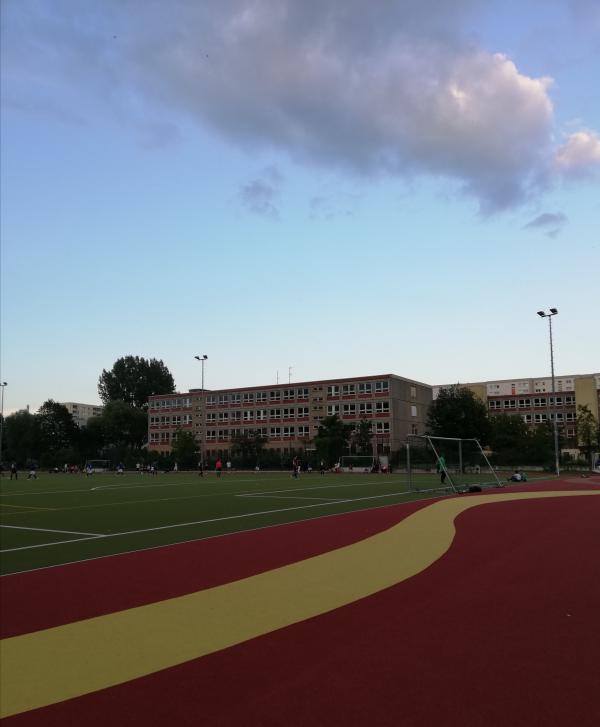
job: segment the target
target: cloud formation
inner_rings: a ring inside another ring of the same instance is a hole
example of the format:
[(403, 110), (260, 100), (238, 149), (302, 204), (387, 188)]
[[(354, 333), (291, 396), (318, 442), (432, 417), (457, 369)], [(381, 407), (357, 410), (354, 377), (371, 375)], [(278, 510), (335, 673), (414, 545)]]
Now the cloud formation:
[(567, 216), (561, 212), (555, 213), (542, 213), (525, 225), (523, 229), (543, 230), (548, 237), (555, 238), (560, 232), (568, 220)]
[[(588, 131), (575, 132), (560, 149), (555, 149), (551, 79), (524, 75), (509, 57), (474, 46), (463, 37), (464, 20), (479, 0), (381, 0), (375, 4), (358, 0), (239, 0), (190, 3), (182, 0), (123, 3), (108, 0), (86, 18), (86, 3), (62, 1), (51, 20), (23, 23), (18, 54), (22, 63), (30, 64), (27, 45), (48, 60), (43, 72), (67, 74), (68, 82), (80, 82), (85, 73), (113, 95), (139, 94), (151, 108), (174, 111), (212, 128), (238, 146), (282, 150), (297, 161), (350, 171), (356, 175), (412, 177), (419, 175), (449, 179), (477, 200), (485, 213), (519, 204), (561, 176), (583, 176), (596, 162), (598, 135)], [(268, 183), (255, 179), (243, 193), (268, 212), (273, 204)], [(75, 71), (65, 71), (65, 58), (77, 62)], [(24, 0), (19, 12), (40, 6)]]
[(276, 204), (279, 193), (279, 189), (283, 181), (283, 177), (275, 167), (269, 167), (264, 169), (259, 177), (251, 180), (242, 186), (239, 191), (239, 200), (244, 208), (251, 213), (268, 217), (275, 219), (279, 219), (279, 210)]

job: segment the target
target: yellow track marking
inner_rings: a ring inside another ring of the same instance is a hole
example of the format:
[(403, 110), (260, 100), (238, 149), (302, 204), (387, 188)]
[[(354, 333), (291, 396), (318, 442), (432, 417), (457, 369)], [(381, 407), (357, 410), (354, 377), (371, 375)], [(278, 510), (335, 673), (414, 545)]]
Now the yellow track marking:
[(517, 500), (600, 495), (600, 491), (555, 491), (494, 494), (442, 500), (415, 512), (391, 528), (359, 542), (264, 573), (186, 595), (41, 631), (5, 639), (0, 642), (0, 673), (2, 677), (0, 692), (0, 716), (5, 717), (79, 696), (118, 684), (201, 657), (346, 605), (396, 584), (422, 571), (442, 556), (450, 547), (455, 533), (454, 520), (460, 513), (475, 506)]

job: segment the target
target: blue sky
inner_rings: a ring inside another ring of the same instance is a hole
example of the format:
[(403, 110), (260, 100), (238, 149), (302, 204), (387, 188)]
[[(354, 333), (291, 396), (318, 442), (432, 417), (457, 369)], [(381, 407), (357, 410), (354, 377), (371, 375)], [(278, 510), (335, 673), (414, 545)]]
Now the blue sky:
[(544, 375), (549, 369), (547, 326), (534, 312), (555, 305), (556, 373), (582, 373), (600, 370), (599, 307), (600, 231), (600, 102), (596, 90), (600, 69), (600, 14), (597, 3), (583, 0), (507, 2), (386, 0), (374, 5), (352, 0), (174, 3), (142, 3), (8, 0), (2, 4), (2, 332), (1, 379), (8, 382), (4, 409), (37, 408), (46, 399), (95, 402), (99, 374), (121, 356), (131, 354), (163, 359), (181, 391), (200, 385), (200, 368), (193, 355), (207, 353), (206, 386), (216, 388), (287, 381), (290, 365), (293, 381), (391, 372), (430, 383)]

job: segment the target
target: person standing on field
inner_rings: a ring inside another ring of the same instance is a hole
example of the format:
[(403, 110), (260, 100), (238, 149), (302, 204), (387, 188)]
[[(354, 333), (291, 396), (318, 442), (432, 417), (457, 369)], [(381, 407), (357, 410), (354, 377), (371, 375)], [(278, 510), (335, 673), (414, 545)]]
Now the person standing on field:
[(16, 463), (12, 462), (10, 469), (10, 480), (12, 480), (14, 475), (14, 479), (18, 479), (18, 472), (17, 468)]
[(222, 471), (222, 462), (220, 458), (218, 458), (215, 465), (216, 473), (218, 479), (221, 475)]
[(440, 472), (440, 479), (442, 486), (445, 482), (446, 478), (446, 463), (444, 455), (440, 454), (438, 461), (437, 468), (439, 474)]

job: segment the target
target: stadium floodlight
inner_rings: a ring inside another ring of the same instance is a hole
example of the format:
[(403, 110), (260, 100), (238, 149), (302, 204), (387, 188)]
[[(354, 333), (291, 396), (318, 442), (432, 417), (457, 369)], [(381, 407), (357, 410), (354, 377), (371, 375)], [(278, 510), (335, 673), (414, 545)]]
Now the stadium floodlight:
[(555, 458), (555, 472), (557, 476), (560, 474), (559, 449), (556, 410), (556, 393), (554, 367), (553, 342), (552, 325), (552, 317), (558, 313), (558, 308), (550, 308), (549, 312), (539, 311), (536, 313), (543, 318), (548, 318), (549, 324), (550, 355), (551, 361), (552, 392), (552, 396), (554, 407), (554, 412), (552, 417), (553, 423), (554, 450)]
[(201, 362), (202, 367), (201, 372), (201, 387), (202, 409), (202, 420), (203, 418), (202, 426), (201, 449), (200, 453), (201, 457), (202, 467), (204, 464), (204, 456), (205, 428), (205, 403), (204, 380), (204, 367), (205, 361), (209, 358), (205, 353), (201, 356), (198, 355), (194, 356), (195, 359)]
[(4, 407), (4, 390), (7, 385), (6, 380), (0, 384), (1, 392), (0, 417), (0, 471), (2, 467), (2, 443), (3, 435), (4, 413), (3, 411)]

